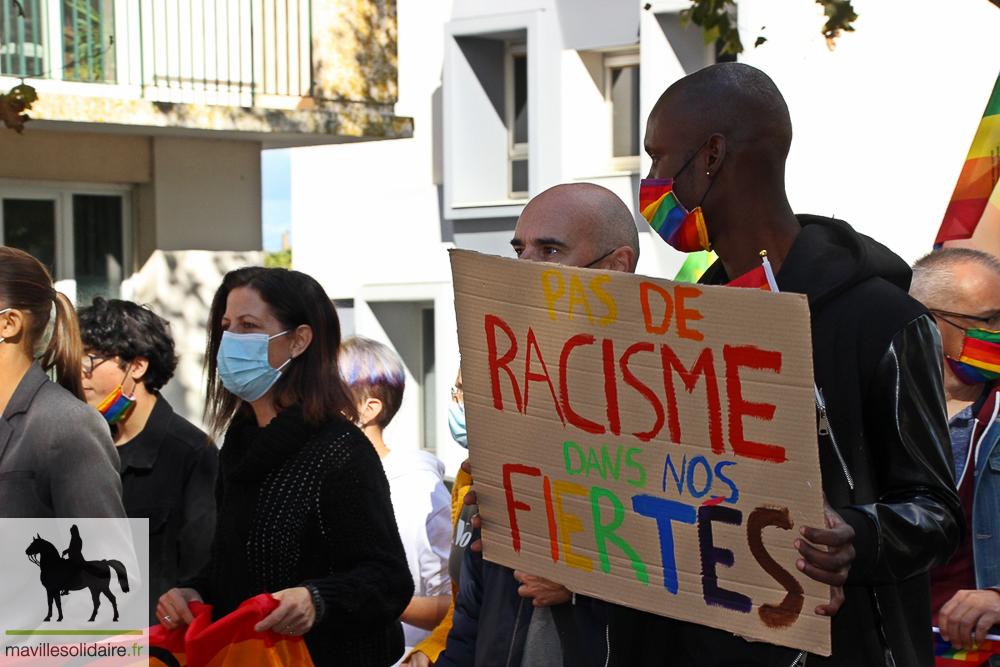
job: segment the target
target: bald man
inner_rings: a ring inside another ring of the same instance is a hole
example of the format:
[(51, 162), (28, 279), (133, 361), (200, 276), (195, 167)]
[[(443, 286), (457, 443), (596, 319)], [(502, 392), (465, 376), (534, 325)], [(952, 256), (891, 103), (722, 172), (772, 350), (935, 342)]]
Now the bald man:
[(784, 173), (792, 136), (789, 112), (775, 84), (762, 72), (742, 63), (710, 66), (678, 81), (662, 95), (649, 116), (644, 146), (652, 161), (649, 179), (672, 179), (644, 183), (640, 199), (649, 202), (649, 186), (668, 190), (681, 212), (663, 220), (645, 211), (663, 238), (682, 251), (712, 248), (720, 258), (700, 280), (707, 284), (754, 284), (761, 264), (760, 251), (766, 250), (781, 290), (807, 294), (811, 311), (814, 372), (829, 430), (819, 429), (819, 453), (826, 503), (826, 526), (799, 526), (789, 545), (799, 550), (798, 574), (831, 585), (831, 602), (801, 612), (832, 616), (832, 656), (827, 658), (760, 643), (751, 643), (726, 632), (618, 607), (610, 609), (612, 660), (615, 665), (794, 665), (808, 657), (808, 665), (928, 667), (934, 665), (927, 570), (948, 560), (961, 538), (964, 524), (947, 454), (948, 432), (941, 386), (941, 348), (936, 326), (925, 308), (906, 294), (911, 274), (906, 262), (840, 220), (793, 214), (785, 193)]
[[(579, 596), (570, 604), (572, 595), (563, 585), (483, 560), (478, 544), (480, 538), (479, 521), (475, 516), (472, 546), (464, 554), (459, 588), (446, 647), (433, 664), (438, 667), (600, 667), (608, 663), (607, 630), (604, 606), (600, 601)], [(594, 184), (577, 183), (556, 186), (537, 195), (525, 207), (516, 224), (511, 245), (519, 259), (614, 271), (633, 272), (639, 255), (638, 233), (631, 211), (613, 192)], [(465, 503), (476, 504), (475, 491), (468, 492)]]
[[(932, 252), (914, 263), (910, 294), (930, 309), (940, 330), (945, 360), (944, 388), (947, 404), (955, 476), (969, 529), (957, 552), (947, 564), (931, 571), (931, 594), (934, 623), (940, 627), (942, 636), (958, 648), (972, 648), (973, 644), (982, 644), (991, 627), (1000, 622), (1000, 421), (1000, 374), (995, 371), (996, 356), (1000, 349), (1000, 295), (1000, 262), (990, 254), (968, 248), (945, 248)], [(1000, 666), (1000, 656), (993, 656), (991, 666)], [(975, 353), (980, 349), (989, 353), (986, 357)]]

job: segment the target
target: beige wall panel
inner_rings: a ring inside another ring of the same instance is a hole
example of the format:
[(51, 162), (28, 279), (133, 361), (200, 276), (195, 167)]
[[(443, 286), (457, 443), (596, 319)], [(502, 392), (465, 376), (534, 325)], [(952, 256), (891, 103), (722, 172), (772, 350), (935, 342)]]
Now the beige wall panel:
[(257, 142), (240, 142), (178, 138), (157, 137), (153, 139), (154, 157), (156, 248), (163, 250), (202, 250), (259, 251), (262, 247), (262, 212), (260, 158), (261, 144)]
[(35, 130), (29, 124), (21, 135), (7, 129), (0, 132), (0, 178), (111, 183), (147, 183), (151, 181), (150, 137), (126, 135)]

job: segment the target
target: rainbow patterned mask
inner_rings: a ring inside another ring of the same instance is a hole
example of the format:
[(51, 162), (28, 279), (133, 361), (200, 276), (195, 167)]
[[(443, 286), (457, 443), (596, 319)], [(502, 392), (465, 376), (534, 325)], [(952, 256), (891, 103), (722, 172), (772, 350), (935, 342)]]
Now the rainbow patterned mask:
[(958, 359), (946, 357), (946, 361), (954, 374), (961, 382), (967, 385), (976, 385), (1000, 378), (1000, 331), (992, 331), (985, 329), (966, 329), (961, 352)]
[(109, 424), (114, 424), (128, 417), (134, 408), (136, 400), (134, 395), (125, 397), (121, 384), (116, 389), (97, 406), (97, 410), (101, 413)]
[(687, 253), (703, 250), (712, 250), (700, 205), (689, 213), (680, 202), (673, 191), (673, 178), (664, 179), (642, 179), (640, 184), (639, 205), (641, 214), (664, 241), (677, 250)]

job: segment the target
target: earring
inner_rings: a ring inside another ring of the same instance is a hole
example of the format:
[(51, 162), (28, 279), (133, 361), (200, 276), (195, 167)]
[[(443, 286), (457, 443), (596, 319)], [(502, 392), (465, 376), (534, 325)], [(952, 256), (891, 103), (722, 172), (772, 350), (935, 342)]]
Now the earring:
[(706, 176), (710, 176), (711, 175), (710, 171), (706, 171)]

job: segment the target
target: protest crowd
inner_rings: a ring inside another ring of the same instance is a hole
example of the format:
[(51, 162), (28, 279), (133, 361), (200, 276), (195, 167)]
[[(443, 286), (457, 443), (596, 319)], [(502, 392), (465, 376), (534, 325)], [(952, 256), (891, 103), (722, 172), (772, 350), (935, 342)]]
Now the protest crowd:
[[(698, 281), (703, 285), (760, 288), (806, 295), (810, 315), (824, 522), (788, 532), (797, 579), (818, 582), (829, 598), (798, 613), (829, 618), (830, 655), (745, 638), (729, 631), (606, 600), (483, 557), (475, 470), (465, 463), (448, 491), (443, 463), (429, 453), (395, 448), (382, 435), (403, 402), (405, 371), (393, 349), (362, 337), (342, 338), (337, 310), (317, 280), (287, 269), (248, 267), (229, 272), (213, 296), (207, 333), (205, 431), (176, 414), (161, 393), (178, 364), (168, 322), (141, 304), (99, 297), (75, 310), (38, 260), (22, 250), (0, 246), (0, 517), (148, 517), (151, 560), (149, 623), (179, 637), (203, 613), (218, 623), (264, 593), (270, 597), (246, 630), (304, 642), (309, 654), (286, 664), (422, 667), (712, 665), (933, 666), (936, 640), (968, 651), (989, 644), (1000, 615), (1000, 260), (978, 249), (945, 247), (934, 250), (910, 267), (893, 252), (840, 220), (794, 213), (785, 192), (785, 163), (792, 141), (791, 119), (781, 94), (765, 73), (744, 64), (722, 63), (692, 73), (666, 89), (648, 117), (643, 145), (653, 164), (639, 191), (639, 210), (662, 240), (680, 252), (713, 251), (718, 258)], [(634, 273), (639, 254), (638, 230), (630, 208), (605, 187), (577, 182), (553, 187), (532, 198), (517, 221), (511, 245), (518, 259), (623, 274)], [(446, 413), (453, 438), (464, 447), (505, 433), (483, 433), (467, 422), (461, 370)], [(250, 653), (240, 664), (274, 664)]]

